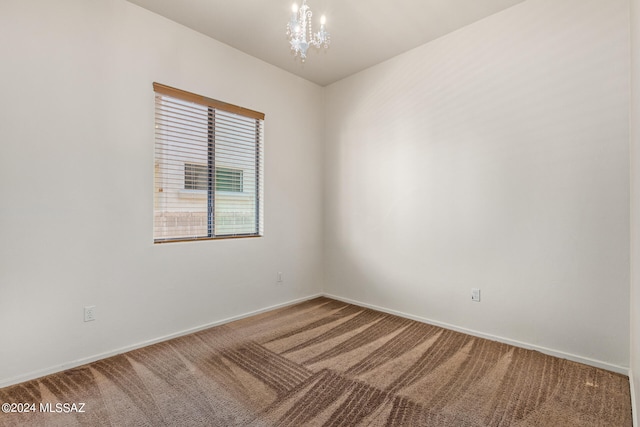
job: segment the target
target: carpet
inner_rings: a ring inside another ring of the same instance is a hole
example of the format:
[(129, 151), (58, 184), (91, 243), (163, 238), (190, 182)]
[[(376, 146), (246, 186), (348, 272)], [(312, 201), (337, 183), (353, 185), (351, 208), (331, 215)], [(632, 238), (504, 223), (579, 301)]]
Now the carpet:
[[(0, 426), (350, 426), (609, 426), (632, 426), (628, 377), (585, 365), (329, 299), (319, 298), (215, 327), (0, 390), (0, 402), (22, 412), (0, 413)], [(19, 404), (34, 404), (27, 413)]]

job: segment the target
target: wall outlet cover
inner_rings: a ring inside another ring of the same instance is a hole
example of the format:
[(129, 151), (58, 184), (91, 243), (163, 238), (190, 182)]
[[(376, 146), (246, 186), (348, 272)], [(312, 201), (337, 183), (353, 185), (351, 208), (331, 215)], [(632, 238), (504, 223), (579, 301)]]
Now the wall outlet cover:
[(85, 306), (84, 309), (84, 321), (87, 322), (96, 320), (96, 314), (95, 309), (96, 311), (96, 306)]

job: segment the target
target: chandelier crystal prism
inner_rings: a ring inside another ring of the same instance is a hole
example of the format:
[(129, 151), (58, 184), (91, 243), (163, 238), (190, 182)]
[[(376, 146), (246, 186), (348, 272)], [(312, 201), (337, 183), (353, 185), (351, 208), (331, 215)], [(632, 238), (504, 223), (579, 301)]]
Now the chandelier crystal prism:
[(288, 36), (291, 48), (296, 56), (300, 55), (301, 61), (305, 63), (308, 47), (313, 46), (319, 49), (322, 45), (326, 50), (330, 43), (330, 37), (325, 28), (325, 24), (326, 20), (324, 16), (321, 17), (321, 22), (320, 29), (317, 33), (313, 33), (311, 19), (313, 14), (305, 0), (303, 0), (300, 8), (294, 3), (292, 7), (292, 15), (286, 29), (286, 35)]

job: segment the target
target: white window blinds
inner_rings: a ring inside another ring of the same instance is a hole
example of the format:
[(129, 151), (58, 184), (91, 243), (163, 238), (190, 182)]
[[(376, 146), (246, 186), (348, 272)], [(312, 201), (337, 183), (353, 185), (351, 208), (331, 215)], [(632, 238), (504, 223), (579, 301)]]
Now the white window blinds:
[(263, 232), (263, 138), (264, 114), (154, 83), (155, 99), (155, 180), (154, 203), (154, 241), (158, 243), (176, 241), (238, 237), (261, 236)]

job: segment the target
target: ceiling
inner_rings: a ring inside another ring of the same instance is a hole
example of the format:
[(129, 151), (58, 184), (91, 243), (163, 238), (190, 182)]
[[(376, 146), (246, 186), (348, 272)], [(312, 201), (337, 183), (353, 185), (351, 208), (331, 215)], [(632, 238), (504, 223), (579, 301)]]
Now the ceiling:
[(285, 31), (291, 12), (292, 0), (127, 0), (133, 3), (213, 38), (246, 53), (322, 86), (327, 85), (514, 5), (525, 0), (306, 0), (313, 13), (313, 25), (316, 32), (321, 14), (326, 15), (326, 28), (331, 37), (331, 45), (327, 50), (310, 48), (304, 64), (290, 50)]

